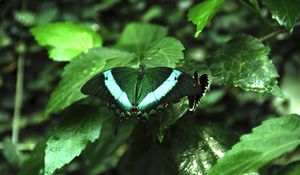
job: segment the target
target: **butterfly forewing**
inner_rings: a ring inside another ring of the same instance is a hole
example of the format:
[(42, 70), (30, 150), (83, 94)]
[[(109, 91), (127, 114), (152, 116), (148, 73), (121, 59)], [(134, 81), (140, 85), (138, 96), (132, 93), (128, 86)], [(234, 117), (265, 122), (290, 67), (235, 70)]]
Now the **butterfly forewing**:
[(96, 96), (106, 102), (111, 103), (115, 103), (124, 110), (130, 110), (132, 106), (133, 101), (133, 88), (136, 81), (136, 75), (137, 70), (132, 68), (124, 67), (116, 68), (107, 70), (97, 75), (91, 79), (83, 86), (81, 90), (83, 94), (89, 95)]
[(141, 84), (140, 94), (141, 93), (140, 97), (138, 101), (138, 106), (140, 110), (145, 110), (153, 108), (153, 107), (162, 103), (168, 103), (173, 102), (178, 100), (184, 96), (196, 95), (200, 93), (201, 88), (193, 78), (178, 70), (170, 68), (162, 67), (155, 68), (145, 69), (145, 74)]

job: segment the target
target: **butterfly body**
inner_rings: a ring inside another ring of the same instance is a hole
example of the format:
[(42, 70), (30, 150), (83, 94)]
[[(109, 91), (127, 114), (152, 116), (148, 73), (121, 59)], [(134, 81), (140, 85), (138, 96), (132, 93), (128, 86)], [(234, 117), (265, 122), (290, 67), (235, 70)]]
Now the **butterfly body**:
[(123, 67), (113, 68), (100, 73), (91, 79), (83, 86), (81, 90), (83, 94), (94, 96), (98, 97), (108, 104), (111, 110), (113, 110), (120, 120), (129, 119), (133, 117), (144, 120), (148, 119), (148, 115), (155, 115), (159, 111), (164, 109), (168, 104), (178, 100), (184, 96), (188, 96), (190, 101), (194, 103), (197, 96), (202, 95), (203, 91), (203, 86), (195, 79), (183, 72), (178, 70), (166, 67), (158, 67), (146, 69), (142, 65), (140, 68), (136, 69), (128, 67)]

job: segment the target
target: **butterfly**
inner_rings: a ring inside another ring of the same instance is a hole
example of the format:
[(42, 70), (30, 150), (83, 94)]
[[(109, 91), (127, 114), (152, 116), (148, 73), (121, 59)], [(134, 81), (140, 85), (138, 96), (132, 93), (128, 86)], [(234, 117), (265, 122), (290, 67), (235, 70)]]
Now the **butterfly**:
[(196, 71), (193, 77), (179, 70), (167, 67), (161, 67), (147, 68), (143, 65), (140, 65), (139, 69), (135, 69), (130, 67), (118, 67), (106, 70), (98, 74), (86, 82), (81, 89), (81, 92), (86, 95), (95, 96), (107, 103), (109, 107), (115, 114), (120, 121), (127, 119), (127, 120), (136, 117), (136, 119), (145, 121), (148, 120), (149, 116), (154, 115), (168, 106), (168, 104), (178, 101), (184, 96), (188, 96), (189, 105), (189, 109), (193, 111), (201, 97), (203, 96), (207, 88), (209, 80), (207, 75), (205, 74), (199, 77)]

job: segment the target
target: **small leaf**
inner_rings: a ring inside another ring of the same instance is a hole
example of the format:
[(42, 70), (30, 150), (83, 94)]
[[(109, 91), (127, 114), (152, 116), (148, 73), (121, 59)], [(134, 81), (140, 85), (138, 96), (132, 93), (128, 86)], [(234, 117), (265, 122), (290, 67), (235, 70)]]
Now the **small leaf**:
[(231, 174), (239, 175), (250, 172), (255, 171), (267, 164), (274, 159), (279, 157), (288, 152), (296, 148), (300, 143), (300, 116), (295, 114), (290, 114), (279, 118), (275, 118), (268, 120), (264, 122), (259, 126), (253, 129), (252, 133), (242, 136), (237, 144), (220, 159), (218, 161), (216, 165), (209, 171), (208, 175), (233, 175)]
[(197, 31), (195, 35), (195, 37), (199, 36), (203, 29), (213, 17), (217, 11), (218, 11), (222, 4), (223, 4), (224, 0), (207, 0), (205, 1), (200, 3), (191, 8), (188, 13), (188, 20), (190, 21), (197, 26)]
[(7, 138), (5, 138), (3, 142), (3, 154), (7, 161), (13, 166), (20, 166), (22, 162), (24, 157), (21, 154), (17, 148), (17, 146), (11, 142), (11, 139)]
[(147, 49), (143, 55), (143, 58), (140, 60), (142, 64), (144, 64), (148, 67), (158, 67), (160, 66), (175, 67), (176, 65), (179, 61), (184, 59), (184, 57), (183, 53), (184, 47), (179, 40), (170, 37), (166, 37), (164, 38), (151, 44), (151, 46)]
[(178, 121), (178, 125), (176, 125), (175, 131), (171, 141), (171, 148), (172, 156), (177, 165), (179, 173), (183, 175), (198, 174), (207, 174), (207, 172), (216, 162), (219, 157), (223, 156), (226, 150), (233, 144), (235, 140), (235, 136), (224, 129), (221, 129), (221, 127), (217, 127), (196, 119), (188, 116), (182, 118)]
[(83, 52), (87, 52), (87, 50), (96, 47), (102, 47), (102, 39), (98, 34), (88, 27), (84, 25), (80, 24), (76, 24), (68, 22), (60, 22), (56, 23), (52, 23), (32, 28), (30, 31), (41, 46), (49, 46), (49, 57), (57, 61), (70, 61), (78, 55)]
[(87, 142), (93, 142), (99, 137), (101, 128), (102, 128), (102, 123), (106, 116), (102, 116), (102, 112), (95, 106), (77, 106), (69, 110), (65, 117), (60, 121), (59, 125), (53, 134), (48, 140), (45, 152), (45, 175), (53, 175), (54, 171), (60, 168), (64, 165), (68, 163), (72, 160), (77, 156), (79, 156), (82, 151), (86, 146)]
[(143, 23), (132, 23), (127, 25), (122, 33), (120, 38), (116, 46), (123, 49), (134, 52), (139, 56), (146, 50), (148, 49), (153, 42), (158, 41), (164, 37), (165, 37), (167, 33), (167, 29), (164, 27), (158, 25)]
[(87, 53), (81, 55), (65, 67), (65, 69), (63, 73), (63, 77), (59, 84), (55, 89), (51, 96), (46, 108), (46, 115), (59, 110), (67, 107), (73, 103), (85, 97), (80, 91), (80, 88), (92, 77), (98, 73), (106, 69), (119, 66), (129, 66), (131, 61), (135, 58), (133, 55), (127, 52), (114, 49), (102, 48), (94, 48)]
[(111, 112), (107, 110), (107, 115), (112, 117), (104, 122), (100, 137), (97, 141), (92, 144), (88, 145), (85, 151), (83, 152), (82, 157), (86, 166), (87, 174), (100, 174), (105, 171), (116, 166), (121, 157), (127, 149), (128, 145), (127, 145), (126, 141), (130, 137), (133, 130), (137, 123), (133, 121), (123, 123), (119, 126), (117, 136), (114, 132), (116, 125), (116, 121), (113, 117)]
[(273, 18), (276, 19), (279, 24), (285, 26), (288, 30), (292, 31), (295, 24), (299, 18), (300, 17), (300, 13), (299, 9), (300, 5), (300, 0), (265, 0), (263, 1), (267, 8), (271, 11), (272, 15)]
[(270, 49), (262, 44), (259, 40), (253, 37), (249, 36), (241, 36), (231, 40), (215, 52), (212, 56), (207, 62), (210, 69), (215, 82), (221, 84), (228, 85), (232, 85), (243, 89), (247, 91), (252, 91), (260, 93), (269, 93), (283, 98), (285, 97), (277, 85), (277, 80), (275, 79), (279, 76), (275, 67), (272, 63), (272, 61), (268, 59), (268, 55)]

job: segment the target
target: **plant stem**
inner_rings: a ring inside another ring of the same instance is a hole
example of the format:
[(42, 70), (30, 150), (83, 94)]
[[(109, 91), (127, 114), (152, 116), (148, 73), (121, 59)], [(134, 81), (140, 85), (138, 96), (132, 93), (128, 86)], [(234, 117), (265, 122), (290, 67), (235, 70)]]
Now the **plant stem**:
[[(262, 43), (263, 42), (273, 37), (274, 37), (279, 34), (288, 31), (285, 29), (279, 29), (277, 30), (272, 32), (264, 36), (259, 39)], [(300, 26), (300, 22), (297, 22), (294, 26), (294, 28)]]
[(12, 125), (12, 143), (17, 144), (18, 142), (19, 137), (19, 133), (20, 121), (22, 104), (23, 96), (23, 87), (24, 69), (24, 58), (23, 54), (20, 54), (18, 60), (17, 74), (16, 87), (15, 101), (14, 108), (14, 113)]

